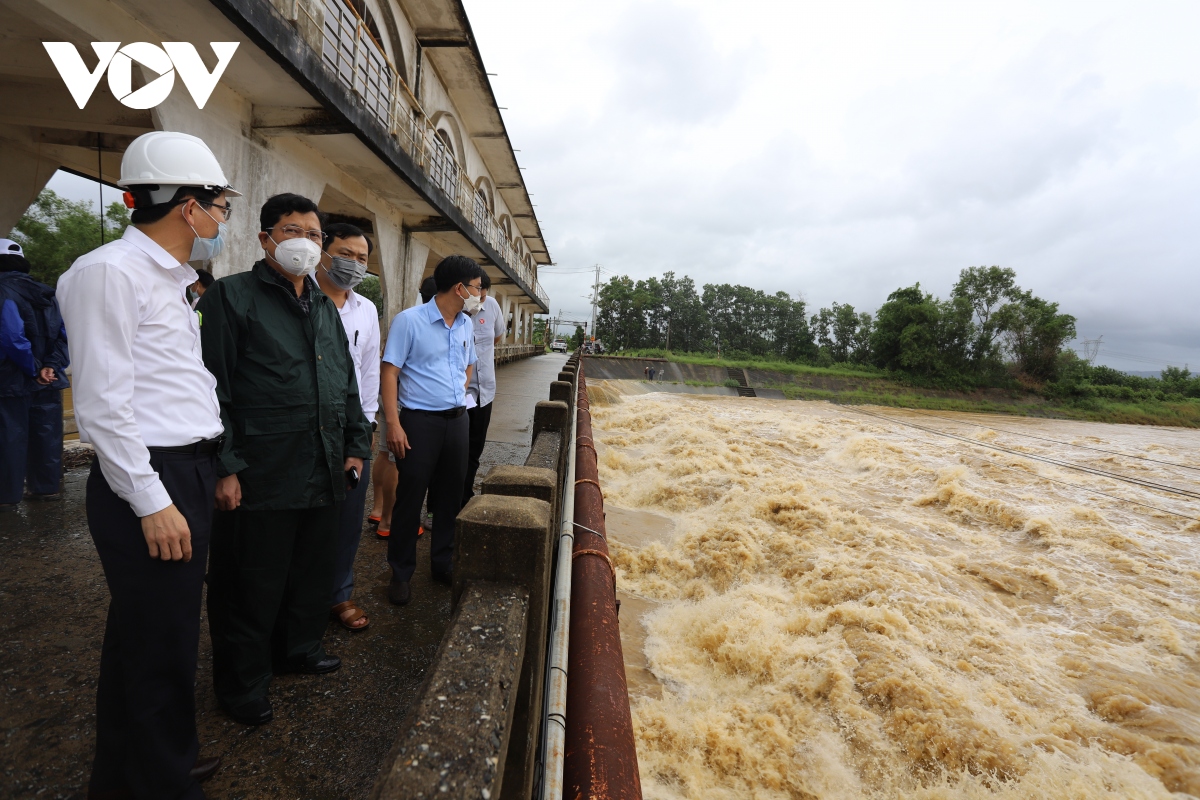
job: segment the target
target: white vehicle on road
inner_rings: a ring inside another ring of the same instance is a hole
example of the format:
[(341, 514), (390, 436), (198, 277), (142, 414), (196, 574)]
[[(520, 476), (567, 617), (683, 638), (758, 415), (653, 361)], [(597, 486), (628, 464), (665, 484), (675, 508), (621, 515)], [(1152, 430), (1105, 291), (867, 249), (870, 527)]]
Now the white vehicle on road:
[(568, 352), (568, 347), (567, 342), (561, 339), (556, 339), (551, 344), (551, 350), (554, 352)]

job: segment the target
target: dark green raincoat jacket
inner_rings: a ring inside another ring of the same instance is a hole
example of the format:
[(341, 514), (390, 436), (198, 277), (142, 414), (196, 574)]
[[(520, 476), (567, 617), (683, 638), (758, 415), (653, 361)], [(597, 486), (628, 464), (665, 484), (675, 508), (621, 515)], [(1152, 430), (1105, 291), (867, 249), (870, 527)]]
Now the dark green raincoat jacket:
[(342, 499), (345, 495), (344, 458), (369, 456), (371, 428), (361, 409), (357, 382), (345, 332), (335, 305), (315, 284), (311, 285), (311, 310), (305, 314), (291, 289), (275, 281), (272, 268), (260, 259), (250, 271), (223, 278), (209, 287), (198, 305), (204, 363), (217, 380), (217, 392), (226, 439), (217, 464), (220, 477), (237, 473), (242, 492), (242, 509), (273, 510), (320, 507)]

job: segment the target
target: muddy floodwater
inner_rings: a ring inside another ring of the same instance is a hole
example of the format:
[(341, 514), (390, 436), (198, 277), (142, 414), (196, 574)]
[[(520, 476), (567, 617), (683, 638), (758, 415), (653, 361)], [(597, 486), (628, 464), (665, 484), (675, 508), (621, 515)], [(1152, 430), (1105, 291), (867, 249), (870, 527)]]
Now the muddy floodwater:
[[(820, 403), (633, 392), (632, 385), (598, 381), (589, 386), (610, 540), (622, 593), (621, 623), (644, 791), (647, 798), (1179, 798), (1200, 795), (1200, 500), (1031, 459), (1043, 456), (1190, 492), (1200, 491), (1200, 431), (890, 409), (841, 407)], [(965, 442), (903, 425), (902, 421), (967, 438)]]

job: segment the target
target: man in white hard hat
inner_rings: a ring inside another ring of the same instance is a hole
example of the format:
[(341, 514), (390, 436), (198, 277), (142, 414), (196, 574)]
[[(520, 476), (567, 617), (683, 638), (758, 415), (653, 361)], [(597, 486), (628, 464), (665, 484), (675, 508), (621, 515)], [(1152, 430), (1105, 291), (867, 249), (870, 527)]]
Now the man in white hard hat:
[(201, 601), (217, 477), (215, 463), (223, 429), (212, 375), (204, 368), (197, 315), (190, 310), (185, 291), (198, 277), (187, 262), (213, 258), (222, 248), (233, 190), (209, 148), (197, 137), (166, 131), (146, 134), (133, 141), (123, 157), (121, 181), (132, 222), (122, 237), (80, 257), (58, 281), (57, 292), (67, 330), (74, 376), (74, 407), (81, 440), (93, 444), (97, 455), (87, 485), (87, 518), (111, 594), (102, 652), (97, 697), (97, 746), (88, 798), (204, 798), (199, 783), (216, 770), (218, 759), (198, 760), (194, 697)]

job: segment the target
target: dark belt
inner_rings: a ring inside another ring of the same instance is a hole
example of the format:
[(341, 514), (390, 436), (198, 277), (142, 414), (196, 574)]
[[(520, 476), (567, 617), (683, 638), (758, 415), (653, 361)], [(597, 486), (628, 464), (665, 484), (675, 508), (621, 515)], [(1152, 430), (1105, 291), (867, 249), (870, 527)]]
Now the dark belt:
[(199, 441), (191, 444), (163, 447), (151, 446), (147, 448), (150, 452), (159, 453), (195, 455), (210, 455), (218, 453), (224, 441), (224, 436)]
[(452, 419), (459, 417), (466, 411), (466, 406), (462, 406), (440, 411), (434, 411), (408, 408), (404, 409), (413, 413), (421, 414)]

